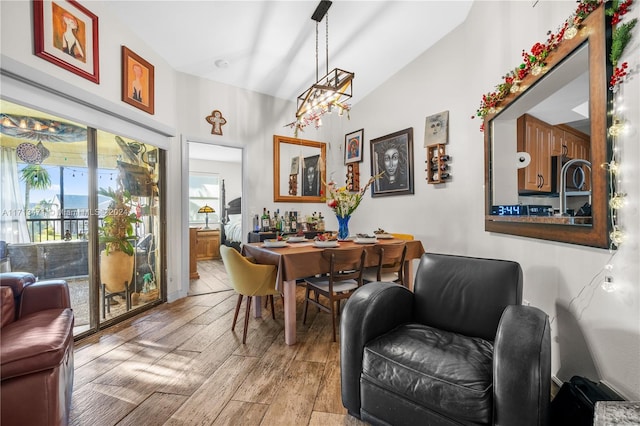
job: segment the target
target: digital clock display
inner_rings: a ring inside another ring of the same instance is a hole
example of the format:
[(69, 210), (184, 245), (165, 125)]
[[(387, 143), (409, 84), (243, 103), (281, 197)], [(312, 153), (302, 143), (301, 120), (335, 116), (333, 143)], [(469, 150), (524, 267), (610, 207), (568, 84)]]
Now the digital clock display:
[(493, 205), (491, 211), (491, 215), (506, 216), (528, 216), (528, 209), (526, 205)]

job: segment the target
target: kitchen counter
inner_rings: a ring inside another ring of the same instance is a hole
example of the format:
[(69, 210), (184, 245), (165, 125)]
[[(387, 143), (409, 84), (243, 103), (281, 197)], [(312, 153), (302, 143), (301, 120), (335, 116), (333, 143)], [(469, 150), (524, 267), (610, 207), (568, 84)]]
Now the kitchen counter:
[(581, 217), (559, 216), (505, 216), (489, 215), (486, 219), (498, 222), (507, 222), (530, 223), (556, 224), (592, 225), (592, 217), (580, 216)]

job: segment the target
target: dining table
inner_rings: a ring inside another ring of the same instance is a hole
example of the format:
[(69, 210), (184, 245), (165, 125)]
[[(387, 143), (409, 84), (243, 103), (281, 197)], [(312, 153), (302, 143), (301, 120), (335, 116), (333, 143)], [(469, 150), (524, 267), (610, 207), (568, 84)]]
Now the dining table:
[[(296, 344), (296, 290), (297, 280), (329, 272), (329, 263), (321, 254), (327, 248), (315, 246), (314, 241), (305, 240), (301, 242), (284, 244), (280, 247), (267, 246), (264, 242), (250, 243), (242, 245), (242, 254), (251, 258), (257, 263), (277, 266), (277, 278), (276, 287), (284, 297), (284, 314), (285, 344), (290, 345)], [(351, 240), (339, 241), (336, 248), (343, 249), (362, 247), (367, 253), (365, 263), (365, 267), (377, 266), (378, 258), (373, 249), (377, 245), (391, 244), (405, 242), (407, 247), (404, 268), (405, 282), (409, 283), (409, 289), (412, 290), (413, 284), (413, 260), (420, 258), (425, 251), (420, 240), (405, 240), (394, 238), (388, 239), (378, 239), (373, 243), (361, 244)], [(262, 316), (260, 298), (256, 297), (254, 301), (254, 315), (258, 317)]]

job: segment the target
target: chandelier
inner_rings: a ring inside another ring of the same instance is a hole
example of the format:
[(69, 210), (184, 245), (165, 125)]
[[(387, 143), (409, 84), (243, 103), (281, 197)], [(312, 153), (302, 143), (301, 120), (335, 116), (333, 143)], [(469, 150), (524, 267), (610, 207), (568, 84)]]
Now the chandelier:
[(345, 102), (352, 97), (352, 81), (355, 74), (338, 68), (329, 71), (328, 48), (328, 34), (329, 30), (328, 15), (326, 17), (326, 46), (325, 50), (326, 58), (326, 73), (323, 77), (319, 77), (318, 53), (319, 39), (319, 24), (324, 18), (332, 2), (327, 0), (321, 0), (312, 16), (312, 20), (316, 21), (316, 82), (303, 92), (297, 99), (296, 121), (288, 125), (300, 130), (304, 127), (313, 123), (317, 129), (322, 125), (321, 116), (327, 113), (331, 113), (335, 108), (340, 116), (345, 112), (350, 110), (350, 105)]

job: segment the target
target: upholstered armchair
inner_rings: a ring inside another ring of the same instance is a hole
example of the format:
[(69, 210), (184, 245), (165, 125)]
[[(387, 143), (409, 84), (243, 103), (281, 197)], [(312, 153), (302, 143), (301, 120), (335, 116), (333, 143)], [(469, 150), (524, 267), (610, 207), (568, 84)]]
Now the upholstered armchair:
[(398, 284), (378, 282), (370, 283), (357, 290), (345, 305), (342, 315), (340, 337), (342, 402), (350, 414), (372, 424), (409, 425), (543, 425), (547, 423), (550, 394), (550, 334), (548, 316), (537, 308), (522, 305), (522, 270), (516, 262), (426, 253), (421, 259), (416, 275), (413, 293)]

